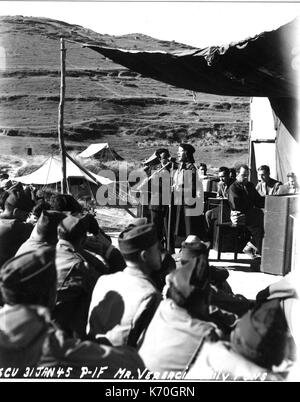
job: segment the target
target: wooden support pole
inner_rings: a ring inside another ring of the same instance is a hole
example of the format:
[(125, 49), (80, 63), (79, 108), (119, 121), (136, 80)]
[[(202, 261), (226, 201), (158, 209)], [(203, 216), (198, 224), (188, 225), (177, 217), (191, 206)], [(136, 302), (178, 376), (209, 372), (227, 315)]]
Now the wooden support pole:
[[(70, 161), (72, 162), (81, 170), (95, 182), (100, 186), (102, 185), (86, 168), (81, 165), (67, 153), (65, 153), (65, 154)], [(124, 208), (127, 212), (130, 215), (135, 218), (137, 217), (132, 211), (131, 212), (128, 206), (125, 206)]]
[(60, 41), (61, 47), (60, 46), (61, 54), (61, 75), (60, 96), (60, 100), (58, 114), (58, 136), (62, 162), (62, 174), (61, 193), (67, 193), (66, 165), (66, 155), (64, 139), (64, 109), (65, 87), (65, 64), (66, 52), (64, 40), (62, 37)]
[(65, 152), (66, 157), (72, 162), (82, 171), (95, 182), (99, 185), (101, 185), (101, 184), (87, 169), (81, 165), (67, 153)]

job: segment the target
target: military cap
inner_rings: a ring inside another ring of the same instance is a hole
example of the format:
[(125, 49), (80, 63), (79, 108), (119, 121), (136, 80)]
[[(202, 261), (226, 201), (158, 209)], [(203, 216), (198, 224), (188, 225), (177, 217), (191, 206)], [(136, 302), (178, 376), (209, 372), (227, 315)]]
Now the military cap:
[(59, 224), (58, 228), (59, 230), (59, 234), (63, 233), (66, 234), (71, 237), (75, 238), (79, 238), (83, 236), (88, 232), (89, 226), (89, 221), (87, 217), (85, 216), (78, 216), (68, 215), (67, 217), (62, 220)]
[(66, 216), (65, 214), (59, 211), (53, 211), (49, 210), (51, 211), (42, 211), (42, 212), (36, 224), (35, 228), (36, 232), (40, 235), (46, 235), (44, 236), (51, 235), (57, 233), (57, 229), (58, 225)]
[(18, 182), (15, 182), (12, 187), (10, 187), (8, 191), (9, 195), (6, 199), (5, 202), (5, 209), (10, 210), (16, 209), (17, 208), (23, 211), (25, 211), (30, 212), (34, 204), (30, 197), (26, 195), (23, 188), (22, 183)]
[(55, 250), (55, 248), (50, 246), (40, 246), (37, 250), (24, 253), (9, 260), (2, 266), (0, 273), (0, 281), (1, 291), (4, 299), (8, 298), (12, 301), (19, 298), (19, 295), (27, 294), (28, 291), (36, 294), (39, 292), (45, 292), (45, 288), (49, 288), (52, 283), (56, 281)]
[(196, 290), (202, 290), (208, 282), (209, 278), (209, 268), (207, 259), (205, 255), (201, 255), (184, 262), (180, 267), (173, 271), (168, 275), (168, 283), (173, 285), (185, 300)]
[(0, 360), (2, 368), (11, 367), (17, 367), (20, 369), (27, 367), (33, 367), (39, 362), (42, 352), (43, 345), (48, 332), (51, 328), (49, 311), (45, 308), (40, 306), (29, 306), (19, 304), (0, 310)]
[(182, 242), (181, 246), (182, 248), (181, 260), (188, 260), (201, 254), (206, 254), (208, 253), (208, 249), (205, 243), (199, 239), (200, 238), (194, 235), (189, 235), (186, 239), (186, 240)]
[(284, 356), (287, 343), (287, 323), (283, 312), (280, 305), (280, 299), (273, 299), (255, 307), (254, 309), (246, 313), (238, 322), (236, 327), (231, 334), (231, 343), (234, 350), (248, 359), (264, 368), (270, 368), (274, 365), (276, 366), (280, 365), (285, 356)]
[(146, 217), (142, 217), (140, 218), (136, 218), (132, 219), (132, 222), (131, 220), (128, 226), (127, 226), (125, 230), (128, 230), (137, 226), (139, 226), (147, 224), (147, 219)]
[(54, 210), (61, 211), (80, 212), (82, 211), (82, 207), (77, 201), (74, 197), (68, 194), (53, 194), (51, 197), (49, 203), (50, 201), (51, 209)]
[(119, 246), (121, 253), (125, 254), (129, 254), (148, 249), (152, 246), (158, 241), (157, 232), (155, 225), (151, 224), (143, 224), (141, 225), (132, 227), (130, 226), (122, 232), (120, 233), (118, 241), (119, 242)]

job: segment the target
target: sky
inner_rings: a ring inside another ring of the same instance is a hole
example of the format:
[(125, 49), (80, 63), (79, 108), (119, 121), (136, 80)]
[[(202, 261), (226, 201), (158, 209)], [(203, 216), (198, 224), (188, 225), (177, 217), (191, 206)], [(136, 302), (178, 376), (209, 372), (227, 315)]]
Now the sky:
[(108, 2), (98, 1), (87, 2), (73, 1), (68, 2), (58, 1), (54, 2), (50, 1), (0, 1), (0, 15), (19, 15), (51, 18), (86, 27), (102, 34), (119, 35), (131, 33), (140, 33), (164, 40), (172, 40), (198, 47), (203, 47), (211, 45), (221, 45), (246, 39), (264, 31), (275, 29), (288, 22), (300, 14), (300, 0), (297, 2), (227, 2), (223, 1), (217, 2), (177, 1), (158, 1), (154, 2), (136, 1), (129, 2), (125, 1), (112, 1)]

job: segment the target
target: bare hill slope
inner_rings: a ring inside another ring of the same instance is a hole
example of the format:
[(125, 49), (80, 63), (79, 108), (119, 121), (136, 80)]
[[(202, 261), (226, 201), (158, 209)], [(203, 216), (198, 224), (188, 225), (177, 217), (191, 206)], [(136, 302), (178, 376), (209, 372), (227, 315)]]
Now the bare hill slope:
[(236, 153), (245, 152), (248, 133), (249, 111), (249, 99), (200, 94), (195, 96), (189, 91), (173, 87), (141, 76), (115, 64), (89, 49), (81, 47), (83, 43), (97, 42), (105, 45), (133, 49), (158, 49), (167, 51), (187, 49), (189, 46), (173, 42), (162, 41), (140, 34), (131, 34), (117, 37), (98, 33), (79, 26), (48, 19), (17, 16), (11, 17), (0, 17), (0, 46), (6, 50), (2, 56), (0, 74), (0, 133), (10, 136), (54, 137), (42, 142), (50, 148), (57, 135), (57, 117), (60, 83), (60, 36), (66, 39), (67, 54), (66, 61), (67, 76), (66, 83), (65, 128), (67, 139), (74, 142), (72, 146), (79, 149), (83, 149), (87, 141), (109, 141), (122, 155), (131, 159), (143, 159), (149, 152), (149, 148), (160, 145), (176, 145), (178, 141), (189, 140), (199, 147), (210, 146), (216, 152), (224, 152), (224, 144), (230, 155), (230, 147)]

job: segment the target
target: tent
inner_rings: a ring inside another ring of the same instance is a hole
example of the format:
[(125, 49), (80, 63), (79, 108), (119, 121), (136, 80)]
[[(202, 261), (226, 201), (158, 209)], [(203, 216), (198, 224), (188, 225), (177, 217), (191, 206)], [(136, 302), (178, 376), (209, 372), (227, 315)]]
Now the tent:
[(108, 143), (96, 143), (98, 144), (93, 144), (89, 145), (87, 149), (86, 149), (78, 155), (79, 157), (84, 158), (93, 158), (103, 161), (101, 162), (113, 161), (115, 160), (120, 161), (124, 159), (114, 150), (110, 147)]
[[(62, 181), (62, 174), (61, 159), (55, 156), (51, 156), (42, 164), (43, 165), (31, 174), (19, 177), (15, 177), (14, 180), (26, 184), (36, 184), (45, 185), (50, 184), (57, 183)], [(110, 179), (100, 176), (88, 171), (94, 178), (94, 180), (83, 171), (88, 169), (82, 170), (67, 158), (66, 163), (66, 175), (67, 179), (74, 178), (83, 178), (88, 181), (95, 184), (99, 183), (104, 184), (109, 184), (113, 182)]]
[(281, 181), (286, 181), (286, 174), (289, 169), (297, 172), (298, 166), (290, 164), (286, 166), (287, 153), (299, 154), (299, 123), (298, 119), (300, 84), (300, 80), (297, 80), (297, 55), (296, 50), (300, 48), (299, 17), (292, 21), (276, 30), (264, 33), (238, 43), (225, 46), (214, 46), (203, 49), (194, 49), (181, 52), (144, 51), (110, 48), (95, 44), (89, 44), (83, 45), (98, 52), (116, 62), (143, 75), (178, 87), (200, 92), (230, 96), (261, 97), (268, 98), (273, 111), (277, 127), (276, 140), (276, 162), (277, 176)]
[[(79, 168), (80, 164), (77, 165), (68, 158), (66, 160), (66, 174), (69, 191), (75, 198), (94, 198), (98, 187), (102, 184), (107, 185), (113, 183), (110, 179), (97, 175), (84, 168)], [(52, 156), (45, 160), (40, 168), (28, 175), (13, 178), (14, 180), (26, 184), (31, 184), (40, 185), (44, 187), (53, 185), (62, 182), (62, 163), (60, 158)]]

